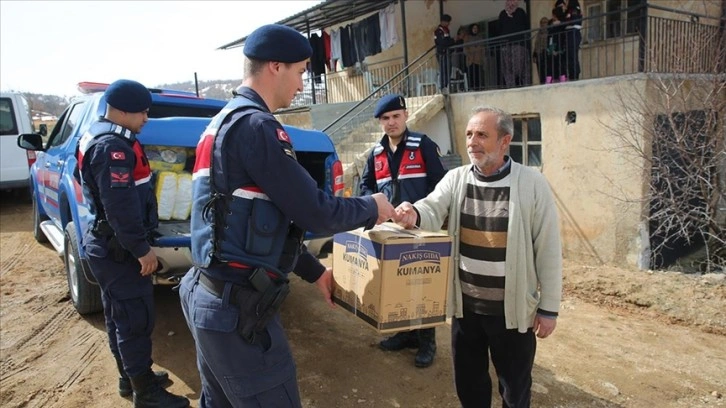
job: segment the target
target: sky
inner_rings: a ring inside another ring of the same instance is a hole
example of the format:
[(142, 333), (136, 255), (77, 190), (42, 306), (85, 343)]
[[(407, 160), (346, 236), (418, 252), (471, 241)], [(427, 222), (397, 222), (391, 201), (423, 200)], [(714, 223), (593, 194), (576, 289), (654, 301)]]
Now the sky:
[(224, 51), (217, 48), (247, 35), (263, 24), (273, 23), (320, 3), (322, 1), (275, 1), (34, 1), (0, 0), (0, 89), (63, 96), (78, 96), (77, 83), (84, 81), (109, 83), (121, 78), (132, 79), (151, 87), (167, 83), (193, 81), (195, 71), (199, 80), (242, 79), (242, 47)]

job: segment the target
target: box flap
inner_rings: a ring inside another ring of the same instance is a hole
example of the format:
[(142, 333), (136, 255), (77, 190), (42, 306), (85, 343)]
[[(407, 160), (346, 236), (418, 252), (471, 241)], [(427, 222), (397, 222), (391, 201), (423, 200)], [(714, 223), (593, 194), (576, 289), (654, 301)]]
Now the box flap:
[(373, 229), (366, 231), (372, 239), (381, 242), (396, 239), (405, 239), (429, 237), (446, 237), (448, 236), (445, 231), (434, 232), (417, 229), (406, 229), (395, 223), (390, 222), (386, 222), (375, 226)]

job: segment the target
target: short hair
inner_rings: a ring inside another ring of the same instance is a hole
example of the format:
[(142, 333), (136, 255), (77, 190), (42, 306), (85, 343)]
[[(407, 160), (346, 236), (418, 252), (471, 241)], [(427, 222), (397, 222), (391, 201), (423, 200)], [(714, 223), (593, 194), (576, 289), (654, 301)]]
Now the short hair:
[(443, 14), (441, 17), (440, 21), (445, 22), (450, 22), (452, 21), (452, 17), (451, 16), (447, 14)]
[(244, 78), (252, 77), (256, 75), (260, 72), (262, 68), (267, 62), (246, 57), (244, 57), (243, 72)]
[[(254, 59), (248, 57), (244, 57), (243, 68), (243, 74), (245, 78), (256, 76), (269, 61), (266, 61)], [(293, 64), (291, 63), (283, 63), (287, 68)]]
[(472, 117), (480, 113), (491, 113), (495, 114), (497, 119), (496, 126), (498, 134), (498, 138), (501, 138), (508, 134), (513, 136), (514, 130), (513, 120), (511, 115), (505, 111), (501, 109), (494, 107), (484, 105), (486, 106), (479, 106), (472, 109)]

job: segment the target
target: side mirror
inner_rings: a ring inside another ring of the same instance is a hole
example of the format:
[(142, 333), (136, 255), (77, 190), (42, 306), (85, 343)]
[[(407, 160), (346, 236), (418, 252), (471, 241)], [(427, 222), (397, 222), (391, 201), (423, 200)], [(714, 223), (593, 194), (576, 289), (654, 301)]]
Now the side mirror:
[(48, 131), (47, 124), (40, 124), (39, 127), (39, 134), (42, 136), (47, 136)]
[(22, 134), (18, 136), (17, 143), (20, 148), (27, 150), (36, 151), (43, 151), (43, 143), (41, 134), (34, 133), (32, 134)]

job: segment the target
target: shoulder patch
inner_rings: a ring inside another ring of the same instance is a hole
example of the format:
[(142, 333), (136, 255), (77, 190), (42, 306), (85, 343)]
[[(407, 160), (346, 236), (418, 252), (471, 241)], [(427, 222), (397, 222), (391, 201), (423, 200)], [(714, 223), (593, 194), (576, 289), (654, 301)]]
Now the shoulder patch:
[(289, 135), (282, 129), (277, 129), (277, 136), (279, 140), (292, 144)]
[(119, 167), (112, 166), (110, 169), (110, 188), (127, 188), (133, 182), (131, 178), (131, 169), (128, 167)]
[(297, 161), (296, 155), (294, 151), (292, 149), (284, 148), (283, 149), (284, 153), (290, 157)]
[(121, 151), (113, 151), (115, 152), (111, 152), (111, 159), (114, 160), (125, 160), (125, 153)]

